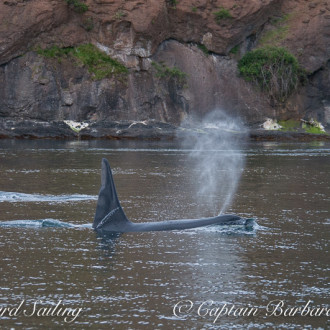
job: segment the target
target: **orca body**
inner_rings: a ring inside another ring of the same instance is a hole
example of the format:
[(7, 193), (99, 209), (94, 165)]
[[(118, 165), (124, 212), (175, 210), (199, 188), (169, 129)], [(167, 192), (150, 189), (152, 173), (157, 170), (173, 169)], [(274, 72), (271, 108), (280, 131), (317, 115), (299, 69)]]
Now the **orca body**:
[(93, 226), (96, 231), (112, 233), (137, 232), (156, 231), (181, 230), (212, 225), (243, 225), (247, 226), (252, 219), (244, 219), (234, 215), (223, 215), (214, 217), (197, 219), (170, 220), (166, 221), (141, 223), (133, 223), (127, 218), (120, 204), (116, 191), (112, 174), (109, 163), (106, 159), (102, 159), (101, 188), (99, 193), (96, 211)]

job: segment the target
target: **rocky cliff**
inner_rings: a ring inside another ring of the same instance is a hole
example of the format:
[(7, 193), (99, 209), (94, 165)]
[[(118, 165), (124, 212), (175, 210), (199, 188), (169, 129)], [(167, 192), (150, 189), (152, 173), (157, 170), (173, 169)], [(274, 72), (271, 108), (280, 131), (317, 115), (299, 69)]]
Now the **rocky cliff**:
[[(5, 0), (0, 3), (0, 117), (14, 122), (21, 120), (58, 121), (67, 120), (105, 122), (123, 120), (134, 121), (153, 120), (177, 124), (190, 115), (201, 116), (217, 108), (221, 108), (235, 116), (239, 116), (252, 126), (264, 121), (266, 117), (285, 119), (315, 118), (326, 125), (330, 125), (330, 3), (323, 0), (192, 0), (89, 0), (85, 1), (47, 0)], [(292, 52), (308, 74), (307, 82), (296, 90), (286, 102), (275, 106), (263, 93), (240, 77), (237, 70), (237, 61), (247, 52), (258, 47), (268, 45), (283, 46)], [(54, 56), (41, 51), (53, 47), (59, 50), (74, 50), (82, 44), (92, 44), (126, 67), (127, 73), (108, 75), (102, 78), (96, 77), (86, 64), (67, 52), (60, 52)], [(78, 10), (77, 3), (88, 6), (86, 11)]]

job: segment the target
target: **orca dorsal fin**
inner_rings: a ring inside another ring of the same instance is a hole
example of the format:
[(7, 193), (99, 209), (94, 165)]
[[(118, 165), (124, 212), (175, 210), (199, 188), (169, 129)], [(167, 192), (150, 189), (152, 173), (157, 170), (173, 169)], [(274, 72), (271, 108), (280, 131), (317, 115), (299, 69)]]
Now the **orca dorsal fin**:
[(103, 157), (102, 161), (101, 184), (101, 188), (98, 197), (97, 206), (94, 219), (93, 226), (94, 229), (103, 229), (120, 232), (130, 221), (127, 218), (121, 206), (117, 195), (115, 186), (110, 166), (107, 160)]

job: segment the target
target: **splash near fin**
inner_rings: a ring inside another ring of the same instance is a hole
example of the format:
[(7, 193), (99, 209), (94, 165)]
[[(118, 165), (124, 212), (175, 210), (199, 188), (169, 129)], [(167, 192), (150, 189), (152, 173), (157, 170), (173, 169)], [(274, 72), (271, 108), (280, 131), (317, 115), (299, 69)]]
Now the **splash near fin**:
[(102, 161), (101, 188), (99, 193), (96, 211), (93, 224), (93, 229), (107, 229), (107, 227), (111, 227), (113, 232), (114, 229), (119, 232), (124, 231), (125, 226), (130, 223), (125, 214), (120, 204), (116, 191), (110, 166), (107, 160), (103, 157)]

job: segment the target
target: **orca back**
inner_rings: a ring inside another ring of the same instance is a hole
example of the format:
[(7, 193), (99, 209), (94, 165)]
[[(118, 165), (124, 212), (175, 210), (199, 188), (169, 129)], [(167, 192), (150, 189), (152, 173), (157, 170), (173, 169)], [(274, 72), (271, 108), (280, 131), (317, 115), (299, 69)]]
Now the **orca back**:
[(96, 211), (93, 226), (93, 228), (102, 233), (117, 232), (117, 233), (130, 232), (156, 231), (171, 230), (180, 230), (212, 225), (229, 224), (233, 224), (240, 223), (245, 220), (235, 215), (225, 215), (208, 218), (196, 219), (192, 219), (172, 220), (147, 223), (134, 223), (128, 220), (121, 206), (117, 195), (115, 186), (110, 166), (106, 159), (102, 159), (101, 187), (98, 198)]
[(95, 215), (93, 225), (93, 229), (101, 229), (121, 232), (130, 222), (127, 218), (121, 206), (117, 195), (115, 186), (110, 166), (107, 160), (103, 157), (102, 161), (101, 188), (99, 193)]

